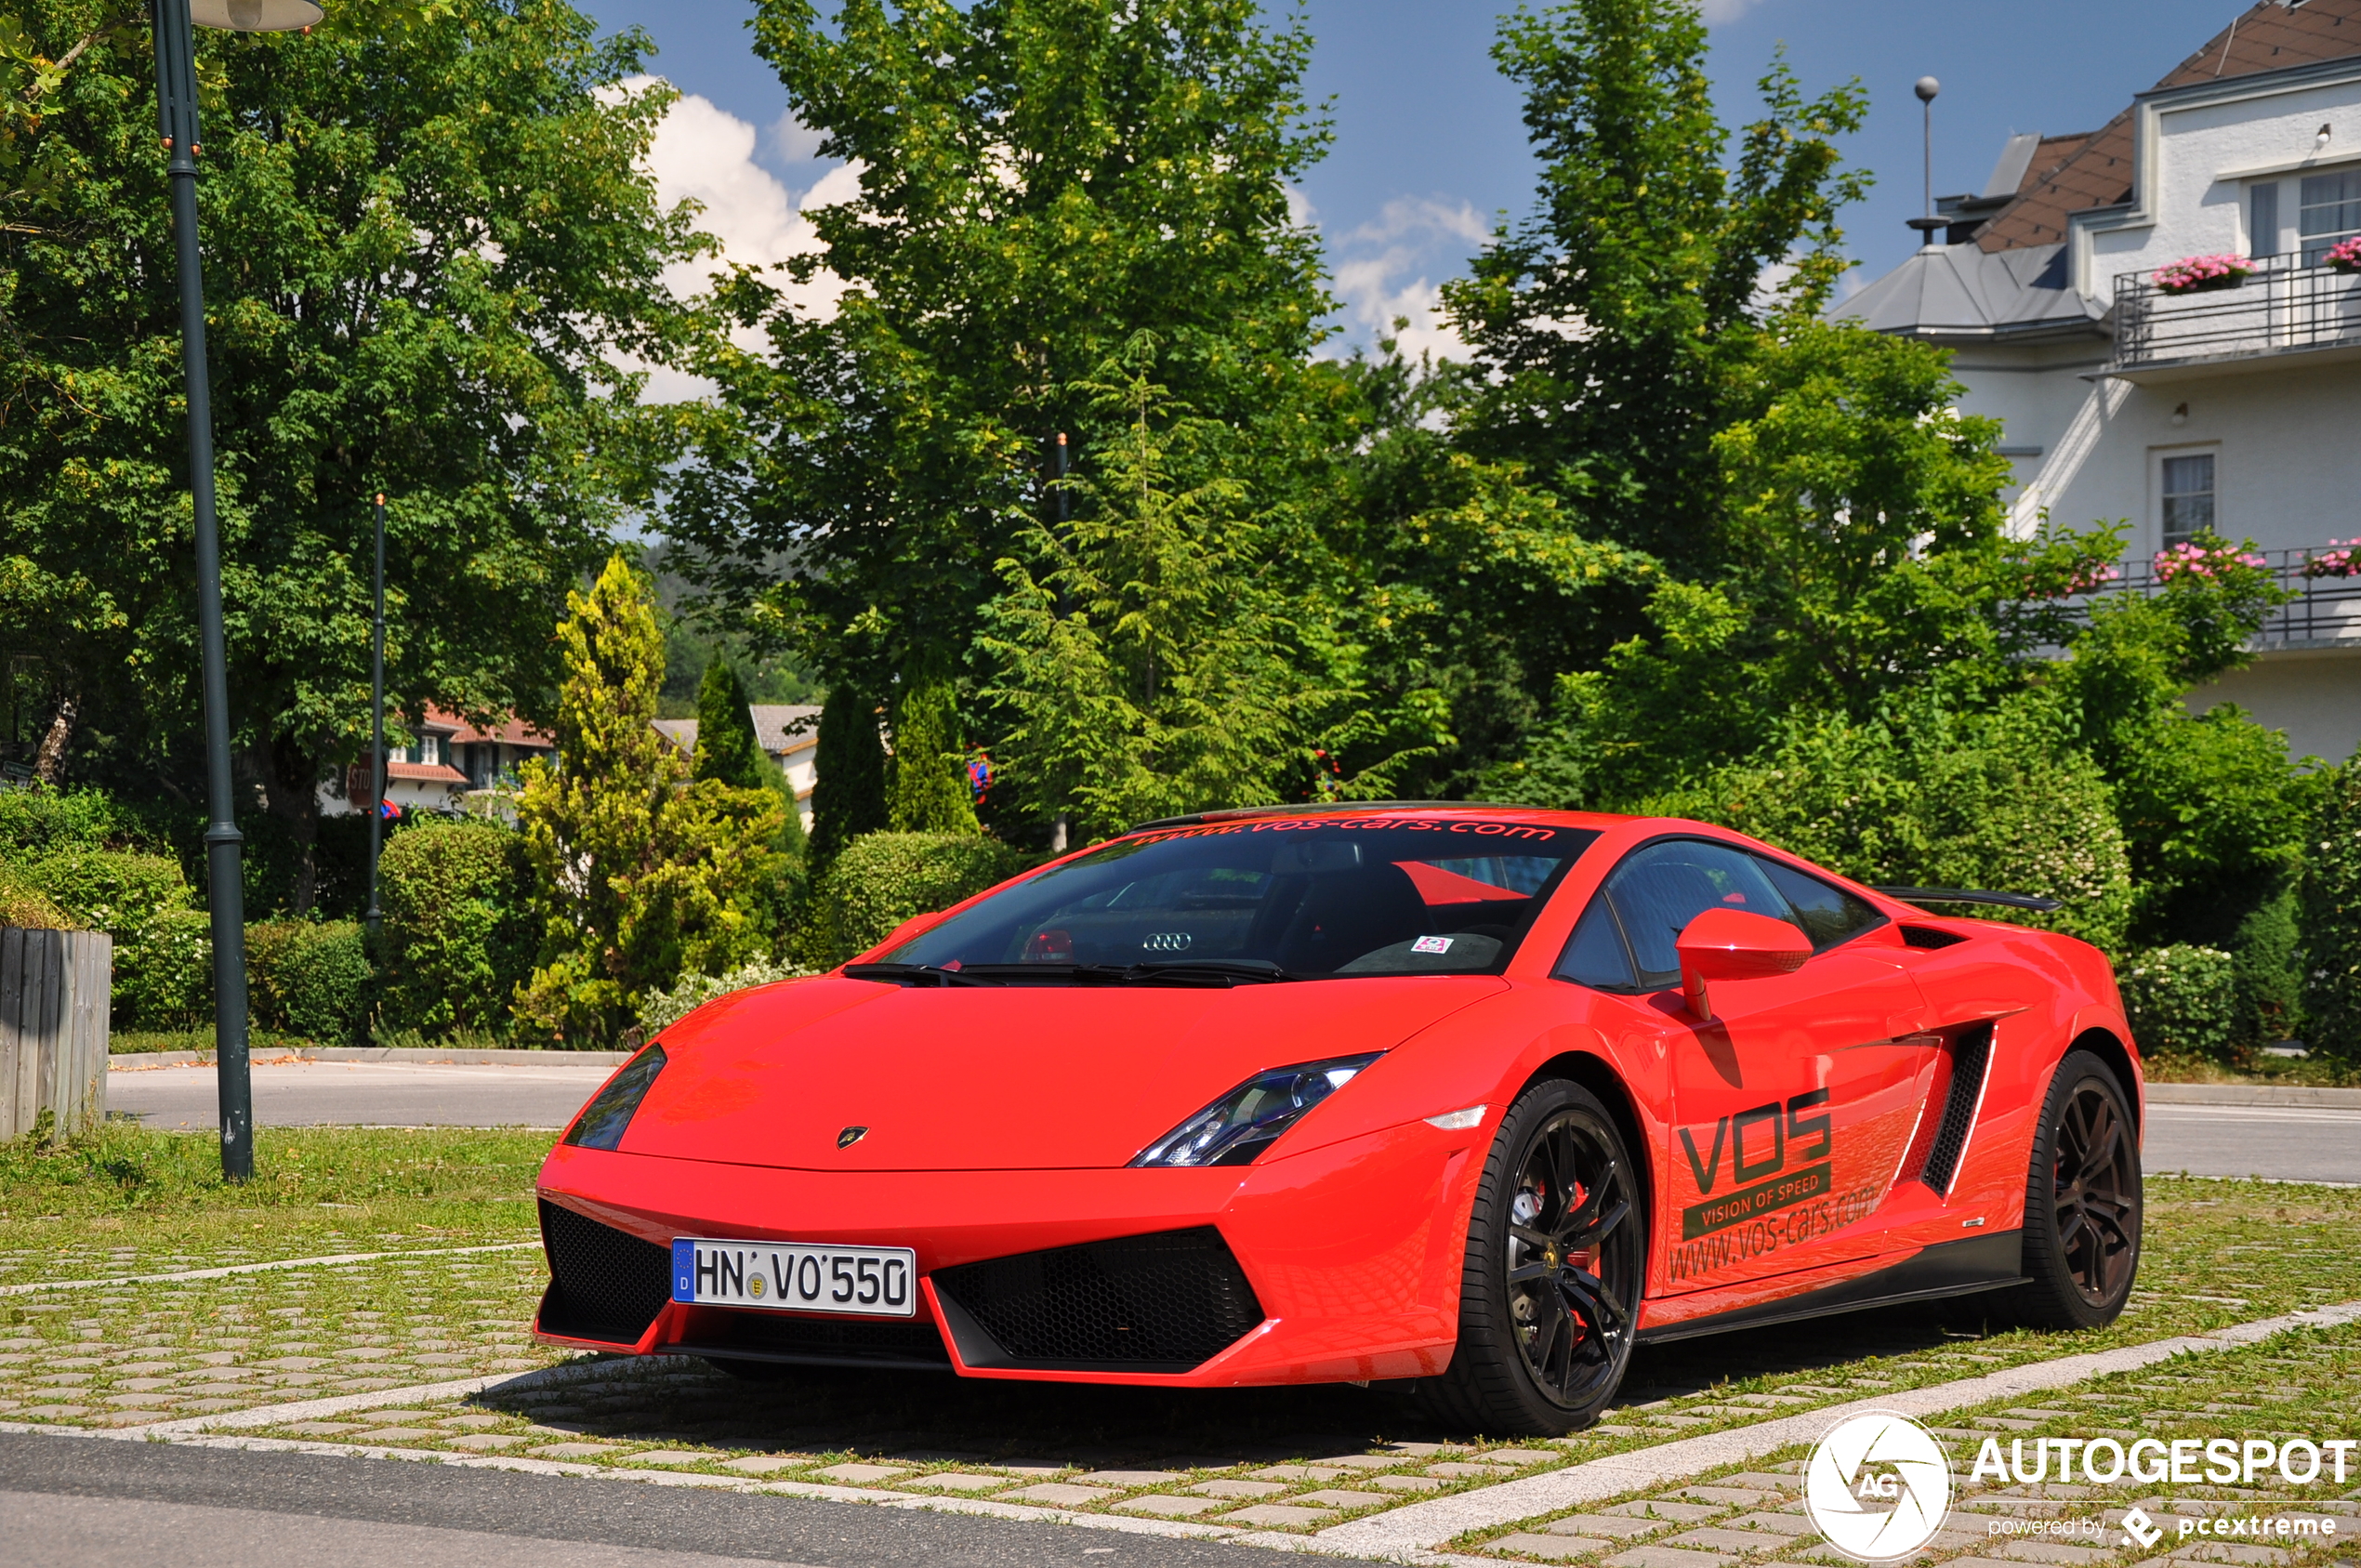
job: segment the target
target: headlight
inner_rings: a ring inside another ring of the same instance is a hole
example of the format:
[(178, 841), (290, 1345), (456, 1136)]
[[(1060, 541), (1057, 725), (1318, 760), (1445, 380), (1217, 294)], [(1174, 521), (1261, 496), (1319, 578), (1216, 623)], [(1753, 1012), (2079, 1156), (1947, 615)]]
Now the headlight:
[(1255, 1076), (1190, 1117), (1130, 1161), (1134, 1167), (1232, 1166), (1248, 1164), (1310, 1109), (1352, 1079), (1383, 1053), (1372, 1053), (1269, 1070)]
[(607, 1151), (615, 1150), (638, 1107), (667, 1060), (661, 1046), (650, 1045), (636, 1056), (586, 1105), (561, 1140), (563, 1144)]

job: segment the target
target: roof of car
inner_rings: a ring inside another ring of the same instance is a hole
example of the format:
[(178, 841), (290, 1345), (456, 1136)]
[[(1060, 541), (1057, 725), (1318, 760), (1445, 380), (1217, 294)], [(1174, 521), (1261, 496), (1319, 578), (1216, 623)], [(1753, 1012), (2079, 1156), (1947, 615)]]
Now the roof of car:
[(1410, 813), (1481, 813), (1592, 825), (1608, 825), (1634, 819), (1617, 814), (1576, 811), (1524, 805), (1460, 800), (1390, 800), (1314, 802), (1215, 810), (1141, 823), (1130, 829), (1130, 833), (1253, 819), (1337, 815), (1357, 817)]

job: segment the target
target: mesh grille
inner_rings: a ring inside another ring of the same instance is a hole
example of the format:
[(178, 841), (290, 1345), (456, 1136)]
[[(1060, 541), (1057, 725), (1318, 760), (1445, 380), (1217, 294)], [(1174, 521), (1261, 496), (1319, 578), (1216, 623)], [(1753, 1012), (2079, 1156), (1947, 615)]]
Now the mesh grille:
[(934, 1287), (967, 1311), (1017, 1366), (1041, 1363), (1194, 1367), (1227, 1347), (1261, 1322), (1264, 1314), (1248, 1281), (1216, 1229), (1202, 1227), (1031, 1253), (936, 1271)]
[(1937, 1193), (1947, 1192), (1965, 1146), (1984, 1085), (1993, 1036), (1993, 1026), (1985, 1024), (1967, 1032), (1955, 1042), (1953, 1070), (1945, 1109), (1920, 1179)]
[(1963, 942), (1968, 939), (1956, 933), (1932, 928), (1905, 925), (1901, 929), (1904, 943), (1910, 948), (1927, 950), (1938, 950)]
[(711, 1314), (699, 1326), (695, 1342), (662, 1347), (667, 1351), (699, 1354), (819, 1363), (922, 1365), (948, 1370), (952, 1364), (935, 1325), (922, 1322), (834, 1321), (755, 1312), (722, 1311)]
[(539, 1313), (542, 1331), (566, 1337), (626, 1344), (636, 1343), (670, 1297), (670, 1251), (544, 1200), (539, 1205), (542, 1232), (553, 1280)]

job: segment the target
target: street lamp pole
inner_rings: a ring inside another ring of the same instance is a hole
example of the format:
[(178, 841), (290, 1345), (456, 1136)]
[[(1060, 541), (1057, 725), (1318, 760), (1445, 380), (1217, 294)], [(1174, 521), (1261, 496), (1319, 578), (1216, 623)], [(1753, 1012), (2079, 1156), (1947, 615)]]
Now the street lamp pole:
[(384, 740), (385, 542), (385, 497), (381, 492), (376, 495), (372, 691), (372, 784), (368, 873), (368, 903), (365, 916), (366, 929), (373, 940), (380, 932), (382, 917), (378, 891), (378, 863), (382, 841), (386, 784), (386, 757)]
[[(253, 1173), (253, 1137), (242, 901), (241, 836), (237, 828), (231, 758), (219, 554), (196, 192), (199, 141), (191, 0), (152, 0), (161, 135), (167, 156), (181, 312), (197, 573), (199, 627), (210, 823), (204, 836), (213, 945), (221, 1166), (225, 1179), (244, 1182)], [(201, 0), (206, 24), (253, 32), (307, 27), (322, 14), (307, 0)]]

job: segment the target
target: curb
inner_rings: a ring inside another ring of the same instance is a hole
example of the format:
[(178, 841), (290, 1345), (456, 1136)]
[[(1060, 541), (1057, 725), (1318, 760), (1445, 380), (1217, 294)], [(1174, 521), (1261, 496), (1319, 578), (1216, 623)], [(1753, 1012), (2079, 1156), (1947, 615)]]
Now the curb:
[(2361, 1110), (2361, 1088), (2319, 1087), (2248, 1085), (2151, 1084), (2146, 1085), (2146, 1098), (2150, 1104), (2281, 1107), (2331, 1107)]
[[(407, 1048), (336, 1048), (305, 1046), (255, 1050), (253, 1060), (263, 1062), (286, 1061), (374, 1062), (416, 1065), (438, 1064), (487, 1065), (618, 1065), (629, 1060), (632, 1052), (493, 1048), (473, 1050)], [(136, 1066), (213, 1065), (217, 1052), (207, 1049), (150, 1052), (110, 1052), (109, 1066), (117, 1070)]]

